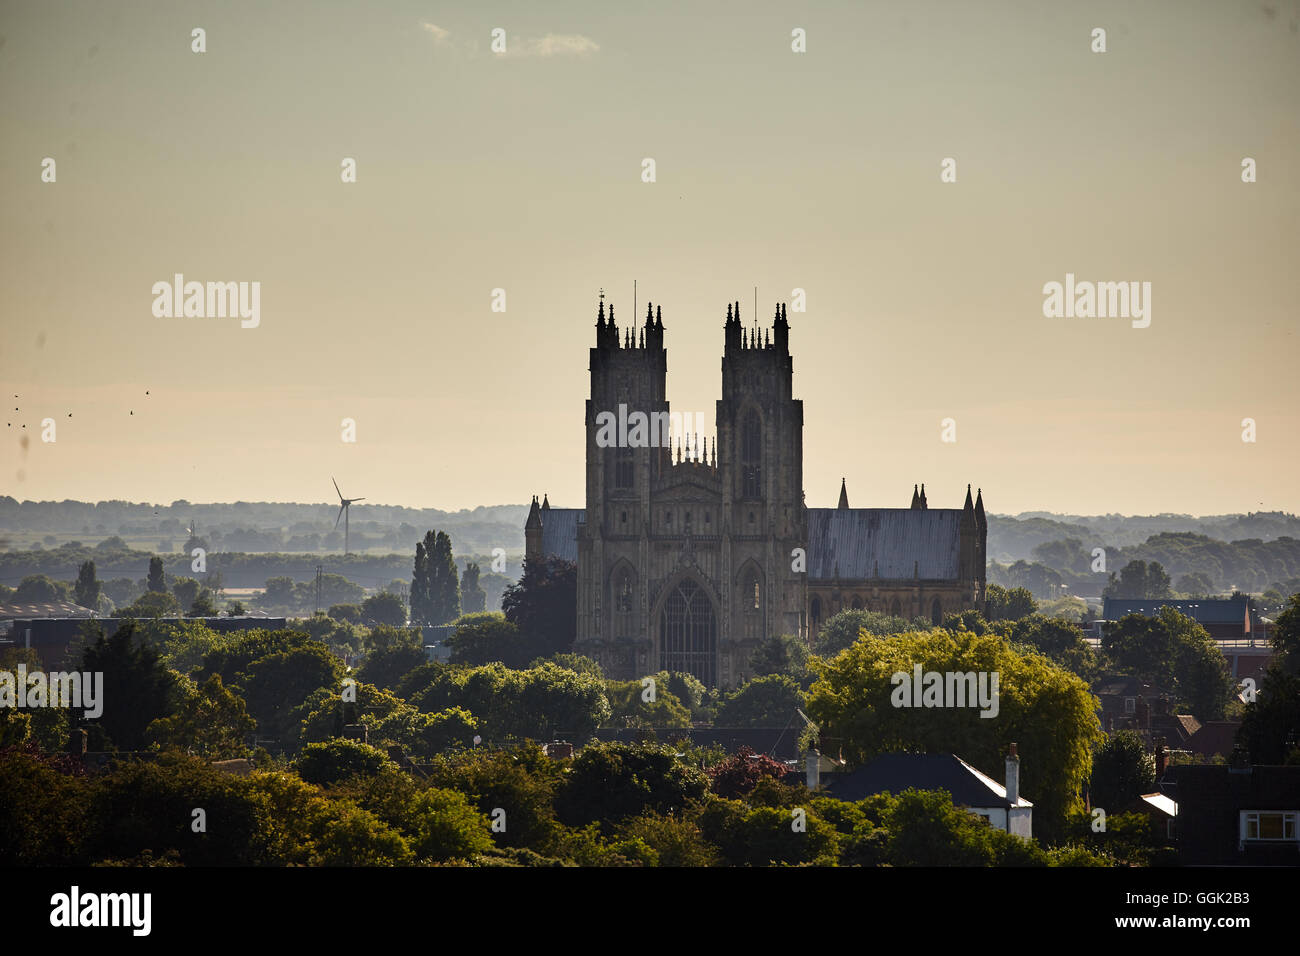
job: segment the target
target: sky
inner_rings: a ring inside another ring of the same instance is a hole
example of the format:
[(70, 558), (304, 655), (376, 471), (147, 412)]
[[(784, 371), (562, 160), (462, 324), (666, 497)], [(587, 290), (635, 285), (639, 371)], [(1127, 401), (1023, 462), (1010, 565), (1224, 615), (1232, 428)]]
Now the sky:
[[(330, 501), (334, 488), (374, 503), (450, 509), (523, 502), (544, 491), (555, 506), (583, 506), (583, 410), (599, 289), (625, 325), (650, 299), (663, 310), (671, 408), (714, 420), (727, 302), (741, 301), (743, 323), (770, 323), (775, 304), (804, 289), (806, 312), (789, 311), (795, 396), (804, 402), (804, 483), (809, 506), (834, 506), (843, 476), (854, 507), (907, 507), (914, 482), (925, 482), (932, 507), (960, 507), (967, 483), (981, 488), (991, 513), (1300, 512), (1296, 272), (1300, 200), (1300, 2), (1002, 3), (704, 3), (168, 2), (119, 4), (0, 0), (0, 379), (7, 402), (0, 448), (0, 492), (22, 499)], [(1076, 280), (1151, 283), (1149, 320), (1044, 316), (1044, 285)], [(155, 282), (260, 282), (259, 319), (155, 316)], [(944, 159), (955, 159), (956, 182), (940, 181)], [(356, 160), (356, 182), (342, 182), (343, 159)], [(1255, 160), (1256, 182), (1241, 181), (1244, 158)], [(953, 419), (956, 441), (942, 442), (942, 420)], [(505, 289), (505, 312), (493, 312), (493, 289)]]

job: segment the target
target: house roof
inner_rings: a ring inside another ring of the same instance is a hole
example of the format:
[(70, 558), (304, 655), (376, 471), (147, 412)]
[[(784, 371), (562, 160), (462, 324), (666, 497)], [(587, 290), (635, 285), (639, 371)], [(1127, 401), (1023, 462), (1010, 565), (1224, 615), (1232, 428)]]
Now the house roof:
[(1168, 816), (1172, 817), (1177, 816), (1178, 806), (1174, 800), (1158, 792), (1157, 793), (1145, 794), (1141, 795), (1141, 799), (1152, 807)]
[(567, 561), (576, 562), (578, 558), (577, 539), (577, 527), (585, 522), (585, 509), (551, 507), (540, 512), (542, 524), (542, 538), (541, 547), (543, 555), (557, 557)]
[(837, 576), (842, 580), (869, 579), (877, 575), (882, 579), (950, 579), (958, 577), (961, 509), (886, 509), (808, 508), (808, 577), (813, 580), (830, 580)]
[(1139, 600), (1117, 599), (1108, 598), (1104, 600), (1102, 618), (1109, 621), (1117, 621), (1129, 614), (1137, 613), (1147, 616), (1155, 616), (1162, 607), (1168, 606), (1201, 623), (1223, 623), (1240, 624), (1245, 622), (1248, 607), (1246, 597), (1224, 599), (1160, 600), (1153, 599)]
[[(827, 781), (826, 790), (834, 798), (852, 802), (884, 792), (898, 794), (910, 788), (922, 790), (946, 790), (950, 795), (955, 805), (979, 808), (1010, 808), (1005, 787), (953, 754), (922, 754), (889, 753), (880, 755), (869, 763), (847, 774), (835, 775)], [(1018, 808), (1032, 807), (1032, 803), (1020, 797), (1014, 806)]]
[(92, 610), (69, 602), (50, 602), (31, 604), (0, 604), (0, 620), (48, 618), (90, 618), (96, 613)]
[(1241, 721), (1211, 721), (1204, 723), (1187, 741), (1184, 747), (1194, 753), (1207, 756), (1220, 755), (1228, 758), (1233, 752), (1236, 734), (1241, 725)]

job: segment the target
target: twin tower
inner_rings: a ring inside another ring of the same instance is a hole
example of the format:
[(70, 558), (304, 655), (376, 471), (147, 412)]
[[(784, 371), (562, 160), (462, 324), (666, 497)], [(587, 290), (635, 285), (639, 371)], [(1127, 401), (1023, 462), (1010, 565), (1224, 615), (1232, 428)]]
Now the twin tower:
[[(666, 442), (635, 441), (636, 430), (620, 428), (611, 442), (610, 417), (642, 417), (652, 425), (693, 420), (671, 413), (666, 394), (667, 359), (662, 311), (649, 304), (643, 324), (621, 328), (602, 296), (597, 312), (595, 347), (590, 349), (590, 397), (586, 403), (586, 508), (561, 509), (533, 500), (525, 529), (527, 558), (550, 555), (576, 561), (578, 567), (576, 652), (598, 659), (608, 676), (627, 680), (665, 670), (692, 672), (707, 685), (732, 686), (749, 676), (749, 658), (761, 640), (774, 634), (812, 635), (823, 616), (850, 605), (846, 586), (861, 584), (860, 607), (875, 598), (886, 611), (905, 590), (910, 610), (930, 614), (933, 585), (958, 585), (956, 563), (950, 578), (921, 581), (920, 570), (949, 572), (918, 553), (908, 563), (905, 583), (881, 577), (842, 578), (835, 553), (843, 544), (859, 558), (849, 572), (883, 545), (907, 552), (907, 541), (884, 541), (878, 522), (852, 520), (878, 514), (868, 509), (806, 509), (802, 481), (803, 404), (792, 396), (793, 365), (785, 307), (778, 305), (770, 328), (744, 327), (738, 302), (726, 306), (721, 396), (715, 408), (716, 437), (700, 435), (688, 425)], [(945, 594), (944, 609), (982, 600), (982, 545), (977, 588), (968, 580), (963, 593)], [(819, 520), (821, 511), (839, 512), (840, 521), (818, 531), (819, 542), (810, 542), (810, 516)], [(900, 509), (920, 525), (948, 513), (938, 509)], [(971, 552), (960, 571), (973, 572)]]

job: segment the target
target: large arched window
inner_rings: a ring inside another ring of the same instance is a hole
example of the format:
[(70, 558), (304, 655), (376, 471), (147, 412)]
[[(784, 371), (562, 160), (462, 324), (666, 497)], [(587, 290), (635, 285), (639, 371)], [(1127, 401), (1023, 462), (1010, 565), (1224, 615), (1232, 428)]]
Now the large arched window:
[(613, 637), (618, 638), (636, 638), (635, 615), (635, 577), (630, 567), (622, 565), (615, 572), (611, 580), (611, 606), (613, 613)]
[(761, 469), (762, 447), (761, 424), (757, 411), (750, 409), (742, 420), (740, 457), (742, 480), (741, 496), (745, 498), (757, 498), (761, 496)]
[(931, 613), (931, 619), (933, 624), (938, 625), (942, 624), (942, 610), (939, 598), (935, 597), (932, 602)]
[(811, 630), (816, 631), (819, 627), (821, 615), (821, 603), (819, 597), (814, 596), (811, 601), (810, 608)]
[(898, 598), (895, 598), (892, 603), (890, 611), (890, 614), (895, 617), (902, 617), (902, 607)]
[(660, 619), (660, 668), (667, 671), (692, 673), (707, 686), (715, 686), (716, 640), (716, 619), (712, 603), (704, 590), (694, 581), (687, 578), (674, 587), (664, 603)]

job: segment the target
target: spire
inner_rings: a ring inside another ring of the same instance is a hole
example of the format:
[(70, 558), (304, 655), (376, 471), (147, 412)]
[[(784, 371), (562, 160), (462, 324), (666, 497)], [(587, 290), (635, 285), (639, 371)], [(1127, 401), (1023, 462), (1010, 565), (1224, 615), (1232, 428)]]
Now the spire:
[(842, 482), (838, 505), (837, 506), (838, 509), (849, 509), (849, 504), (847, 496), (846, 481), (842, 476)]
[(982, 499), (982, 489), (977, 491), (977, 496), (975, 506), (975, 513), (977, 525), (983, 526), (987, 525), (984, 506)]
[(639, 347), (643, 349), (645, 348), (645, 331), (643, 328), (639, 333)]
[(921, 509), (924, 510), (928, 509), (928, 504), (926, 496), (924, 483), (921, 483), (919, 503)]
[(656, 319), (655, 323), (657, 331), (662, 331), (663, 328), (661, 316), (661, 307), (656, 307)]
[(770, 333), (771, 332), (765, 331), (765, 348), (770, 348), (771, 344)]
[(965, 511), (973, 511), (973, 504), (970, 484), (968, 484), (966, 497), (963, 509)]
[(542, 525), (538, 500), (534, 494), (526, 523), (525, 530), (536, 529), (540, 529)]
[(548, 512), (550, 509), (549, 501), (545, 493), (544, 494), (543, 501), (540, 510), (543, 512)]
[(732, 306), (730, 301), (727, 306), (727, 322), (730, 323), (733, 319)]
[(915, 510), (920, 508), (920, 500), (916, 484), (914, 484), (913, 499), (912, 497), (910, 508)]

